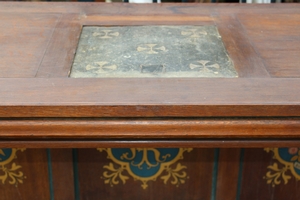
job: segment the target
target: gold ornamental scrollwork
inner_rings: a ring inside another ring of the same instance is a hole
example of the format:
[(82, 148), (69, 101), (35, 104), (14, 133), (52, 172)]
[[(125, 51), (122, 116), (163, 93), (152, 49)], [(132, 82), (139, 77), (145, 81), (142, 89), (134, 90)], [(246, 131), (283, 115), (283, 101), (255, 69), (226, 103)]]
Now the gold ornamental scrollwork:
[(101, 152), (107, 152), (107, 158), (113, 161), (103, 167), (105, 170), (103, 174), (104, 183), (109, 184), (112, 186), (119, 184), (121, 181), (124, 185), (131, 176), (134, 180), (138, 180), (142, 182), (142, 188), (146, 190), (149, 181), (156, 181), (160, 177), (164, 184), (170, 183), (177, 186), (184, 183), (189, 178), (185, 170), (187, 167), (177, 162), (183, 158), (183, 153), (192, 151), (192, 148), (166, 148), (168, 149), (160, 148), (125, 148), (121, 149), (107, 148), (97, 148)]
[(269, 153), (271, 152), (273, 153), (273, 157), (276, 161), (267, 167), (268, 170), (266, 174), (263, 178), (266, 180), (267, 184), (271, 184), (273, 188), (274, 187), (281, 184), (282, 183), (287, 185), (289, 181), (293, 176), (296, 180), (300, 180), (300, 148), (296, 147), (291, 147), (293, 148), (265, 148), (264, 150)]
[(27, 149), (23, 148), (1, 148), (0, 151), (0, 181), (4, 184), (8, 183), (16, 186), (20, 183), (21, 184), (23, 183), (23, 179), (27, 177), (24, 176), (24, 174), (20, 169), (23, 167), (13, 162), (17, 157), (16, 153), (19, 151), (23, 152), (24, 151)]

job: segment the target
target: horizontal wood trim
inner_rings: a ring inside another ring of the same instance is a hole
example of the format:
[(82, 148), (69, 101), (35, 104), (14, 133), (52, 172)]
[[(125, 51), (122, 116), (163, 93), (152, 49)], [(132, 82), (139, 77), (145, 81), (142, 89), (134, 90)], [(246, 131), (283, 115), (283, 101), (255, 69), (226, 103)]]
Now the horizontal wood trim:
[(41, 139), (45, 138), (50, 139), (73, 139), (71, 140), (82, 139), (138, 139), (147, 138), (151, 139), (155, 138), (160, 139), (173, 138), (171, 139), (179, 138), (183, 139), (212, 138), (226, 139), (233, 138), (300, 138), (300, 118), (292, 118), (288, 119), (280, 118), (278, 119), (189, 119), (191, 120), (183, 119), (139, 119), (105, 119), (84, 119), (80, 120), (76, 119), (71, 120), (63, 119), (17, 120), (0, 120), (0, 138), (21, 139)]
[(80, 2), (11, 2), (1, 2), (0, 11), (5, 12), (40, 13), (79, 13), (91, 15), (100, 13), (104, 15), (110, 14), (115, 15), (133, 15), (154, 14), (163, 15), (178, 14), (201, 15), (213, 12), (227, 13), (231, 14), (238, 13), (250, 12), (254, 14), (259, 13), (294, 13), (299, 14), (299, 7), (295, 4), (263, 4), (259, 5), (255, 4), (251, 5), (246, 4), (232, 3), (212, 4), (192, 3), (180, 5), (177, 3), (151, 4), (144, 5), (140, 4), (116, 3), (87, 2), (84, 3)]
[(284, 147), (294, 147), (300, 146), (300, 139), (282, 140), (245, 140), (239, 139), (241, 140), (184, 140), (186, 141), (178, 140), (166, 140), (162, 141), (154, 140), (127, 141), (126, 140), (118, 141), (101, 141), (97, 140), (87, 141), (81, 140), (83, 141), (52, 141), (48, 140), (40, 141), (21, 140), (17, 141), (9, 140), (0, 140), (0, 148), (129, 148), (133, 147), (140, 148), (175, 148), (185, 147), (196, 148), (262, 148), (271, 147), (275, 148)]
[(190, 16), (174, 15), (170, 16), (164, 15), (156, 16), (158, 15), (145, 16), (147, 15), (137, 16), (114, 16), (108, 15), (110, 16), (96, 15), (89, 15), (91, 16), (86, 16), (81, 18), (80, 23), (83, 25), (111, 25), (109, 26), (118, 25), (172, 25), (214, 25), (214, 21), (213, 17), (207, 16)]
[(0, 88), (0, 117), (184, 117), (257, 116), (300, 116), (300, 95), (299, 91), (300, 79), (286, 78), (258, 78), (254, 79), (242, 78), (203, 78), (199, 79), (195, 78), (144, 79), (143, 78), (129, 79), (124, 78), (114, 79), (54, 78), (34, 78), (30, 79), (22, 78), (9, 78), (11, 79), (0, 78), (0, 85), (5, 86)]
[(175, 16), (177, 15), (167, 16), (162, 15), (160, 16), (146, 16), (148, 15), (140, 16), (112, 16), (91, 15), (84, 17), (82, 21), (90, 22), (93, 21), (212, 21), (214, 20), (213, 17), (207, 16)]

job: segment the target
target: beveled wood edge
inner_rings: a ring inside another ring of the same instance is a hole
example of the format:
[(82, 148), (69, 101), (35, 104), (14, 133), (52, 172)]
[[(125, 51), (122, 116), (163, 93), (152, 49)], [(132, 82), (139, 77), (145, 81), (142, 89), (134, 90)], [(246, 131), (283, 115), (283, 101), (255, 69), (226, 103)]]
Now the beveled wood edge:
[(78, 14), (62, 14), (60, 19), (56, 25), (46, 50), (35, 77), (43, 78), (54, 77), (68, 77), (72, 66), (76, 51), (81, 31), (82, 27), (78, 21), (81, 15)]
[(300, 79), (296, 78), (258, 78), (254, 79), (242, 78), (205, 78), (201, 79), (193, 78), (180, 79), (176, 78), (168, 79), (157, 79), (153, 78), (145, 79), (141, 78), (131, 79), (122, 78), (118, 79), (96, 79), (52, 78), (48, 79), (42, 78), (0, 78), (0, 84), (6, 87), (0, 87), (0, 117), (222, 117), (260, 117), (267, 116), (271, 117), (290, 116), (300, 116), (300, 95), (299, 91), (300, 83)]
[(80, 141), (62, 140), (58, 141), (44, 140), (45, 141), (37, 140), (26, 140), (19, 141), (7, 140), (0, 140), (0, 148), (271, 148), (300, 147), (300, 139), (280, 140), (248, 140), (240, 139), (238, 140), (146, 140), (132, 141), (128, 140), (116, 141), (111, 140), (103, 141), (99, 140), (87, 141)]
[(230, 59), (231, 59), (238, 74), (238, 76), (242, 78), (247, 77), (251, 78), (260, 77), (270, 77), (269, 71), (268, 72), (261, 56), (257, 54), (246, 32), (236, 16), (233, 15), (219, 14), (214, 16), (214, 21), (222, 38), (222, 41), (229, 55)]
[(123, 139), (127, 140), (134, 139), (214, 139), (234, 139), (238, 138), (249, 139), (253, 138), (260, 139), (277, 139), (300, 138), (300, 117), (295, 118), (247, 118), (243, 119), (227, 118), (212, 119), (208, 118), (193, 119), (164, 119), (162, 118), (154, 119), (73, 119), (4, 119), (0, 120), (0, 139), (20, 139), (29, 140), (33, 139), (58, 140), (84, 140)]
[(82, 16), (79, 22), (81, 26), (135, 26), (148, 25), (146, 26), (153, 25), (167, 25), (165, 26), (172, 25), (214, 25), (214, 18), (209, 15), (199, 15), (195, 16), (189, 15), (175, 15), (177, 14), (171, 15), (150, 15), (121, 16), (115, 16), (105, 15), (97, 14), (99, 15), (93, 14), (95, 15), (86, 15)]

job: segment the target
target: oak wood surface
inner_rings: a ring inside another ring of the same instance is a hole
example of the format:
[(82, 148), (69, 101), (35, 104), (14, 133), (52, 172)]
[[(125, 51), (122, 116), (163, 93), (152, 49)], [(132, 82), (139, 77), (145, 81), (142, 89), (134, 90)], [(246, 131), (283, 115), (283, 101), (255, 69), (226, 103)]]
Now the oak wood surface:
[(0, 85), (6, 85), (0, 89), (0, 116), (3, 117), (184, 117), (200, 117), (241, 116), (299, 116), (300, 110), (300, 95), (299, 91), (300, 83), (300, 79), (276, 79), (272, 78), (250, 79), (242, 78), (234, 79), (174, 79), (91, 79), (59, 79), (55, 78), (47, 79), (14, 79), (0, 79)]
[[(300, 59), (296, 56), (284, 58), (294, 52), (295, 56), (299, 51), (299, 47), (291, 48), (286, 43), (286, 41), (299, 41), (299, 32), (298, 28), (299, 20), (299, 5), (240, 5), (232, 4), (214, 5), (192, 4), (186, 5), (170, 4), (154, 5), (156, 4), (144, 5), (113, 4), (93, 3), (29, 3), (1, 2), (0, 9), (5, 18), (10, 18), (17, 23), (21, 22), (24, 28), (30, 29), (30, 24), (38, 24), (39, 21), (23, 18), (23, 24), (19, 18), (25, 16), (29, 16), (39, 19), (47, 14), (56, 16), (56, 20), (52, 27), (52, 32), (47, 33), (44, 37), (49, 40), (49, 44), (45, 47), (39, 46), (39, 49), (34, 49), (26, 48), (26, 54), (35, 55), (41, 68), (39, 71), (40, 77), (65, 77), (71, 66), (78, 37), (82, 25), (130, 25), (162, 24), (166, 25), (171, 24), (192, 24), (196, 25), (215, 24), (218, 28), (225, 44), (241, 77), (266, 77), (269, 73), (273, 76), (296, 77), (300, 77), (297, 65)], [(21, 71), (15, 68), (7, 67), (11, 65), (11, 60), (18, 62), (21, 58), (27, 61), (30, 57), (16, 55), (14, 56), (4, 57), (4, 70), (10, 70), (3, 74), (0, 73), (0, 77), (29, 77), (28, 70)], [(266, 41), (267, 45), (279, 42), (284, 49), (279, 52), (273, 49), (266, 51), (260, 51), (263, 47), (260, 42), (263, 37)], [(34, 33), (30, 36), (27, 34), (18, 34), (18, 31), (9, 31), (16, 37), (26, 41), (38, 34)], [(10, 44), (11, 52), (20, 51), (19, 45), (14, 44), (13, 40), (8, 40)], [(260, 53), (266, 53), (273, 57), (267, 57)], [(276, 56), (276, 53), (281, 53), (281, 56)], [(3, 26), (4, 31), (8, 26)], [(256, 16), (260, 20), (255, 20)], [(42, 56), (37, 54), (42, 52)], [(18, 73), (17, 75), (13, 76), (14, 73)], [(33, 67), (31, 64), (27, 67)], [(29, 20), (33, 21), (28, 24)], [(269, 69), (268, 73), (265, 68)]]
[(232, 139), (190, 139), (192, 140), (178, 139), (150, 139), (144, 140), (130, 139), (108, 140), (94, 139), (90, 140), (86, 139), (77, 140), (52, 140), (45, 137), (39, 140), (29, 140), (20, 137), (19, 139), (3, 138), (1, 139), (0, 144), (2, 148), (16, 148), (20, 147), (29, 148), (74, 148), (72, 147), (81, 148), (130, 148), (184, 148), (188, 147), (193, 148), (259, 148), (270, 147), (277, 148), (292, 147), (296, 147), (300, 146), (299, 138), (281, 139), (263, 139), (259, 138), (247, 139), (242, 138)]
[[(258, 19), (263, 21), (263, 23), (258, 23), (254, 15), (243, 15), (239, 14), (238, 17), (239, 20), (243, 25), (249, 38), (253, 41), (253, 45), (254, 45), (258, 53), (264, 61), (265, 65), (271, 76), (276, 77), (299, 77), (300, 70), (299, 66), (300, 60), (300, 48), (299, 44), (300, 40), (300, 14), (261, 14)], [(280, 44), (280, 47), (277, 46)]]
[[(228, 53), (234, 64), (234, 66), (237, 72), (239, 77), (268, 77), (270, 76), (263, 63), (263, 59), (259, 57), (255, 51), (248, 37), (246, 32), (236, 16), (228, 15), (220, 15), (216, 17), (216, 24), (225, 46)], [(244, 48), (246, 46), (249, 48)]]
[(288, 119), (282, 118), (258, 119), (199, 119), (168, 119), (147, 119), (149, 120), (142, 119), (138, 120), (134, 119), (109, 119), (105, 120), (97, 119), (77, 119), (69, 120), (59, 119), (29, 120), (0, 120), (0, 131), (1, 137), (11, 138), (36, 139), (46, 137), (49, 139), (92, 139), (92, 138), (105, 139), (119, 138), (123, 139), (170, 138), (181, 138), (185, 139), (198, 138), (232, 138), (295, 138), (299, 137), (298, 131), (300, 127), (300, 122), (299, 118), (292, 118)]
[[(289, 184), (275, 189), (265, 183), (263, 178), (272, 159), (272, 155), (262, 153), (263, 149), (246, 149), (242, 168), (240, 164), (241, 147), (249, 148), (278, 147), (291, 147), (300, 146), (300, 114), (299, 27), (300, 4), (263, 5), (227, 4), (220, 5), (212, 4), (150, 4), (146, 5), (126, 4), (82, 3), (40, 3), (0, 2), (0, 148), (69, 148), (67, 149), (28, 149), (18, 159), (27, 178), (17, 187), (1, 188), (1, 196), (6, 199), (54, 199), (95, 198), (116, 199), (122, 197), (136, 198), (137, 194), (145, 199), (156, 199), (160, 197), (164, 199), (212, 199), (213, 165), (217, 163), (216, 199), (279, 199), (298, 198), (298, 185), (295, 179), (289, 180)], [(88, 25), (103, 26), (144, 25), (187, 25), (215, 25), (218, 29), (229, 55), (240, 77), (233, 79), (97, 79), (68, 79), (82, 26)], [(131, 180), (125, 185), (112, 187), (105, 184), (102, 178), (103, 166), (109, 162), (106, 155), (92, 148), (130, 148), (154, 148), (202, 147), (207, 149), (195, 149), (182, 160), (187, 166), (189, 178), (185, 184), (173, 188), (158, 181), (150, 183), (148, 192), (137, 190), (140, 185), (137, 181)], [(52, 167), (53, 192), (50, 191), (48, 166)], [(218, 160), (214, 160), (214, 147), (221, 147)], [(83, 148), (78, 150), (79, 157), (74, 160), (71, 148)], [(47, 152), (51, 152), (51, 159), (47, 165)], [(238, 187), (240, 175), (242, 175), (240, 192)], [(72, 166), (78, 165), (78, 173)], [(79, 188), (73, 186), (78, 180)]]
[[(279, 138), (299, 138), (300, 97), (299, 44), (299, 4), (286, 5), (252, 5), (230, 4), (215, 5), (211, 4), (150, 4), (146, 5), (130, 4), (80, 3), (38, 3), (0, 2), (1, 19), (0, 34), (1, 49), (0, 54), (0, 125), (2, 144), (10, 142), (31, 145), (41, 142), (41, 146), (46, 147), (45, 142), (56, 143), (57, 147), (93, 145), (93, 141), (88, 141), (97, 138), (96, 144), (101, 144), (103, 138), (112, 139), (122, 138), (126, 144), (130, 144), (130, 140), (136, 138), (147, 138), (151, 139), (164, 138), (205, 138), (222, 146), (219, 140), (231, 138), (242, 139), (240, 145), (247, 145), (245, 138), (257, 140), (253, 144), (249, 141), (248, 145), (253, 146), (268, 143), (279, 146)], [(89, 25), (103, 26), (142, 25), (162, 25), (215, 25), (218, 29), (239, 76), (238, 78), (222, 79), (207, 78), (201, 79), (79, 79), (68, 78), (82, 26)], [(217, 118), (226, 117), (230, 122), (224, 127), (225, 120), (221, 122), (217, 120), (204, 125), (195, 124), (191, 117)], [(97, 118), (122, 117), (118, 123), (109, 120), (104, 123)], [(161, 117), (161, 124), (155, 121), (138, 121), (142, 118)], [(202, 140), (189, 143), (205, 146)], [(226, 141), (226, 145), (238, 145), (233, 141)], [(291, 140), (283, 144), (291, 145), (298, 142)], [(255, 117), (257, 120), (248, 120), (247, 117)], [(125, 132), (115, 131), (122, 127)], [(93, 122), (87, 117), (96, 117)], [(149, 140), (149, 144), (160, 144)], [(242, 117), (237, 121), (232, 117)], [(68, 118), (78, 118), (79, 122)], [(117, 140), (115, 146), (122, 144)], [(168, 143), (162, 140), (163, 145)], [(48, 119), (53, 117), (61, 119)], [(133, 127), (132, 122), (136, 123)]]
[(81, 32), (81, 27), (75, 22), (78, 18), (78, 14), (62, 14), (59, 21), (56, 25), (55, 29), (51, 36), (51, 41), (48, 45), (46, 52), (44, 53), (44, 57), (37, 72), (36, 73), (35, 77), (68, 77), (70, 69), (70, 67), (72, 64), (76, 49), (77, 43), (76, 41), (78, 40)]
[(225, 196), (227, 200), (233, 200), (237, 199), (236, 194), (237, 196), (238, 184), (238, 179), (240, 164), (239, 162), (241, 149), (221, 148), (219, 153), (218, 166), (218, 172), (216, 200), (220, 200), (224, 199)]
[(59, 14), (55, 14), (41, 13), (37, 14), (31, 13), (20, 13), (16, 14), (12, 13), (5, 13), (1, 12), (0, 15), (0, 53), (0, 77), (4, 77), (8, 78), (13, 77), (34, 77), (43, 59), (44, 54), (50, 41), (50, 36), (53, 32), (56, 24), (60, 16)]
[(73, 162), (72, 149), (51, 149), (50, 151), (49, 149), (51, 156), (51, 163), (52, 176), (53, 194), (53, 198), (56, 200), (76, 199), (75, 198), (74, 178), (73, 173), (74, 175), (73, 166)]

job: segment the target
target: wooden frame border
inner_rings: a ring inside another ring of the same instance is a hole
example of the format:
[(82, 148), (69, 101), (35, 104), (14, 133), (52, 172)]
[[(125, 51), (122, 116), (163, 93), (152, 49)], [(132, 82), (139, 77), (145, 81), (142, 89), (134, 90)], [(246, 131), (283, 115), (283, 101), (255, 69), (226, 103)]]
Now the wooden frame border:
[(36, 75), (36, 77), (68, 77), (70, 72), (73, 61), (75, 55), (81, 32), (82, 26), (126, 26), (155, 25), (215, 25), (217, 28), (221, 36), (226, 49), (234, 64), (234, 66), (238, 73), (238, 76), (242, 78), (245, 77), (270, 77), (260, 56), (258, 56), (246, 35), (246, 32), (239, 22), (234, 16), (226, 14), (210, 15), (157, 15), (145, 15), (127, 16), (91, 14), (90, 15), (70, 14), (63, 14), (55, 29), (48, 48)]
[(67, 140), (45, 140), (1, 140), (0, 143), (1, 148), (182, 148), (224, 148), (264, 148), (268, 147), (277, 148), (296, 147), (300, 146), (300, 139), (279, 140), (275, 140), (271, 139), (263, 140), (259, 139), (247, 140), (243, 139), (233, 140), (214, 139), (210, 140), (135, 140), (137, 141), (131, 140), (90, 140), (73, 141)]
[(300, 116), (300, 95), (299, 91), (300, 79), (286, 78), (260, 78), (255, 79), (241, 78), (195, 79), (191, 78), (185, 79), (121, 79), (87, 79), (55, 78), (46, 79), (42, 78), (33, 78), (29, 79), (15, 78), (5, 79), (0, 79), (0, 85), (5, 85), (5, 87), (0, 87), (0, 117), (120, 117), (265, 117), (279, 117)]
[(133, 139), (131, 140), (140, 139), (209, 139), (234, 139), (238, 138), (243, 139), (256, 138), (265, 139), (277, 137), (282, 139), (293, 138), (300, 138), (298, 131), (300, 128), (300, 118), (261, 118), (257, 119), (249, 118), (237, 119), (231, 118), (217, 119), (219, 118), (211, 119), (207, 118), (189, 119), (185, 118), (181, 119), (103, 119), (86, 119), (82, 118), (78, 119), (53, 119), (30, 119), (0, 120), (0, 134), (2, 138), (23, 139), (40, 139), (44, 138), (51, 139), (87, 140), (98, 139)]

